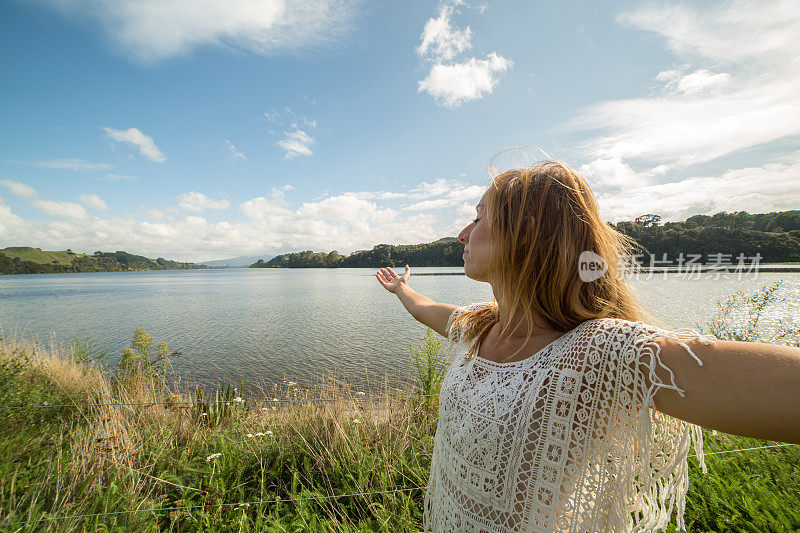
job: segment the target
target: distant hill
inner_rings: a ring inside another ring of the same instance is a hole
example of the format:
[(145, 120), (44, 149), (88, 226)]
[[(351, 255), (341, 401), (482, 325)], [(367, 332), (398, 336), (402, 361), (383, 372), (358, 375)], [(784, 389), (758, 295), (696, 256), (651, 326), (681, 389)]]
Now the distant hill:
[(216, 268), (225, 267), (246, 267), (260, 259), (267, 260), (271, 259), (272, 256), (267, 257), (263, 255), (257, 255), (255, 256), (241, 256), (227, 259), (213, 260), (200, 262), (198, 264)]
[(464, 245), (453, 237), (447, 237), (434, 242), (411, 245), (398, 245), (380, 244), (369, 250), (358, 250), (347, 256), (341, 256), (338, 251), (320, 252), (306, 251), (279, 255), (267, 261), (261, 259), (249, 267), (254, 268), (361, 268), (387, 266), (398, 266), (409, 264), (416, 266), (463, 266), (463, 257)]
[(163, 258), (151, 259), (121, 251), (111, 253), (98, 251), (91, 255), (76, 253), (70, 250), (62, 251), (44, 251), (39, 248), (27, 247), (8, 247), (0, 250), (0, 274), (18, 274), (72, 272), (138, 271), (147, 270), (168, 270), (208, 268), (207, 266), (168, 260)]

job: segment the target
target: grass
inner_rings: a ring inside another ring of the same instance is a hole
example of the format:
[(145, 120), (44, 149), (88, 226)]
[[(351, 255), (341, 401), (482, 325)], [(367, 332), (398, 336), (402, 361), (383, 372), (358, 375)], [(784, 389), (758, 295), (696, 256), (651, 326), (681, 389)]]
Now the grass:
[[(342, 401), (316, 402), (312, 399), (360, 397), (358, 392), (335, 380), (320, 381), (308, 390), (288, 381), (270, 391), (270, 396), (294, 402), (257, 404), (252, 392), (225, 382), (211, 392), (198, 387), (192, 394), (180, 394), (167, 388), (170, 352), (138, 329), (117, 374), (102, 373), (93, 361), (91, 344), (79, 339), (64, 347), (42, 345), (11, 337), (0, 340), (0, 406), (87, 403), (91, 406), (0, 411), (0, 522), (5, 523), (60, 516), (197, 506), (191, 509), (162, 510), (42, 522), (13, 529), (25, 531), (420, 531), (424, 490), (323, 500), (301, 500), (305, 498), (426, 486), (436, 423), (436, 406), (422, 398), (363, 403)], [(800, 531), (800, 445), (707, 456), (708, 474), (701, 474), (695, 460), (690, 458), (690, 484), (685, 520), (690, 531)], [(387, 385), (377, 395), (435, 394), (441, 382), (440, 347), (431, 332), (412, 351), (412, 370), (418, 379), (417, 388), (398, 392)], [(771, 442), (704, 431), (706, 453), (767, 445)], [(236, 507), (222, 503), (299, 499), (300, 501)], [(105, 406), (101, 404), (165, 402), (154, 406)]]
[(1, 253), (12, 259), (16, 257), (23, 261), (30, 261), (36, 263), (46, 264), (53, 263), (61, 265), (71, 265), (75, 257), (83, 256), (86, 254), (71, 253), (67, 251), (44, 251), (37, 248), (29, 247), (8, 247), (0, 250)]

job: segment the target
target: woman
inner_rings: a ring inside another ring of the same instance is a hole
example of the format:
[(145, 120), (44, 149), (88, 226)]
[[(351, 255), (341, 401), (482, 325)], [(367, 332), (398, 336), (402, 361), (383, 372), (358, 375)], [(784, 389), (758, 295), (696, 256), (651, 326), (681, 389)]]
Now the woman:
[[(460, 307), (435, 302), (410, 288), (408, 264), (402, 276), (389, 267), (375, 274), (382, 286), (396, 295), (413, 317), (449, 339), (447, 372), (440, 393), (439, 420), (425, 505), (425, 531), (648, 531), (666, 527), (676, 505), (679, 529), (684, 529), (683, 515), (688, 481), (687, 457), (691, 440), (704, 472), (701, 426), (758, 438), (800, 443), (800, 349), (768, 344), (718, 341), (689, 330), (667, 331), (638, 304), (623, 275), (619, 258), (628, 257), (634, 243), (601, 220), (592, 193), (583, 178), (563, 164), (551, 161), (497, 175), (477, 206), (477, 218), (460, 232), (466, 276), (492, 285), (495, 302)], [(591, 276), (582, 276), (580, 263), (589, 251), (602, 268)]]

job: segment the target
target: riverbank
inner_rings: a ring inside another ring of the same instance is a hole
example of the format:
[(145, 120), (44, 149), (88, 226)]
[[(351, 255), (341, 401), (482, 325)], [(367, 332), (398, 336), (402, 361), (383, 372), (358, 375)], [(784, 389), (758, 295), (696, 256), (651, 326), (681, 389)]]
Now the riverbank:
[[(81, 363), (80, 348), (46, 347), (10, 337), (0, 341), (0, 406), (48, 406), (39, 408), (0, 410), (0, 524), (49, 519), (16, 527), (21, 531), (74, 531), (121, 528), (140, 531), (420, 531), (424, 488), (427, 482), (436, 421), (436, 404), (415, 389), (395, 390), (388, 383), (375, 402), (338, 381), (319, 382), (311, 389), (300, 389), (289, 380), (276, 387), (266, 402), (256, 402), (241, 385), (182, 397), (165, 388), (156, 344), (140, 333), (133, 343), (126, 372), (113, 376)], [(690, 459), (691, 485), (687, 501), (686, 522), (689, 530), (786, 531), (800, 528), (800, 447), (792, 446), (708, 455), (709, 474), (702, 476), (694, 459)], [(774, 443), (705, 432), (707, 453), (770, 445)], [(432, 379), (419, 367), (422, 387)], [(94, 516), (49, 520), (54, 518), (90, 514)], [(141, 349), (149, 350), (145, 365)]]

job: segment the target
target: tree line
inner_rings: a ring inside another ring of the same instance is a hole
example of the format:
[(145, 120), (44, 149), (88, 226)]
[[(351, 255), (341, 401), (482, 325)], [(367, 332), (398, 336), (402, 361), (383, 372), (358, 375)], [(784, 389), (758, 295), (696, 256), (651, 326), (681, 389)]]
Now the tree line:
[[(675, 261), (681, 253), (699, 255), (698, 264), (713, 262), (712, 254), (730, 254), (733, 264), (740, 253), (750, 259), (760, 253), (761, 263), (800, 262), (800, 210), (754, 214), (743, 211), (717, 213), (713, 215), (694, 215), (683, 221), (663, 223), (658, 214), (646, 214), (629, 221), (608, 224), (621, 233), (634, 239), (643, 255), (638, 259), (646, 265), (650, 255)], [(360, 250), (344, 257), (335, 250), (330, 252), (314, 252), (310, 250), (279, 255), (267, 261), (260, 260), (249, 266), (253, 268), (369, 268), (410, 265), (419, 266), (462, 266), (464, 246), (454, 237), (447, 237), (434, 242), (411, 245), (398, 245), (380, 244), (369, 250)]]
[(71, 263), (67, 264), (55, 262), (45, 263), (23, 260), (18, 257), (9, 257), (0, 251), (0, 274), (60, 273), (69, 272), (91, 272), (124, 271), (194, 269), (209, 268), (205, 265), (180, 262), (158, 258), (154, 260), (141, 256), (128, 253), (124, 251), (108, 252), (96, 251), (92, 256), (74, 254), (69, 251), (70, 255), (74, 255)]

